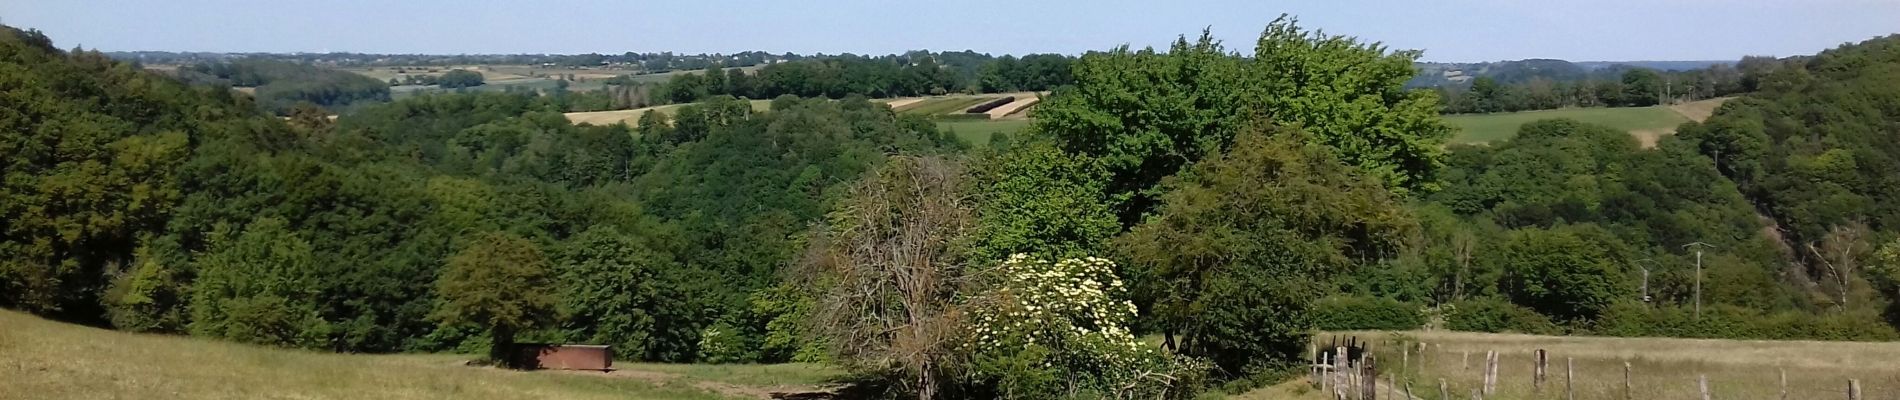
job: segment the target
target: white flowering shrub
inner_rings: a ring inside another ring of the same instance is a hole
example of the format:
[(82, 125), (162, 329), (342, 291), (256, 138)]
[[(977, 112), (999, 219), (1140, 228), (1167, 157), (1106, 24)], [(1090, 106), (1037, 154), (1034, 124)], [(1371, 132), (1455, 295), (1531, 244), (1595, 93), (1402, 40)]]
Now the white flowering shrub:
[(1139, 392), (1149, 399), (1169, 391), (1187, 374), (1199, 376), (1200, 365), (1162, 353), (1157, 347), (1143, 344), (1127, 329), (1137, 312), (1115, 270), (1114, 262), (1099, 258), (1068, 259), (1052, 262), (1017, 254), (995, 268), (991, 287), (974, 297), (969, 312), (970, 351), (973, 356), (973, 374), (994, 384), (1000, 398), (1042, 398), (1065, 397), (1088, 391), (1102, 397), (1122, 397)]

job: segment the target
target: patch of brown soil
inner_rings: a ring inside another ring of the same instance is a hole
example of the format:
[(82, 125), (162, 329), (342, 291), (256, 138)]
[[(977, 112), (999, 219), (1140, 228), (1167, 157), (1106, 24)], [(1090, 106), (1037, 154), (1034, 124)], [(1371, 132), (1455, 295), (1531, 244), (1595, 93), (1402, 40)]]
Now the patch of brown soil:
[(1699, 122), (1706, 121), (1720, 105), (1734, 97), (1724, 97), (1670, 105), (1668, 108), (1693, 121)]
[(1642, 130), (1633, 130), (1629, 133), (1638, 140), (1642, 148), (1647, 149), (1652, 149), (1656, 147), (1659, 141), (1661, 136), (1666, 135), (1674, 134), (1674, 129), (1644, 129)]
[(728, 396), (755, 399), (830, 399), (836, 396), (835, 390), (831, 388), (791, 385), (753, 386), (711, 381), (694, 381), (680, 374), (647, 370), (627, 369), (601, 372), (597, 371), (549, 371), (553, 372), (624, 379), (632, 379), (644, 381), (660, 386), (684, 385)]

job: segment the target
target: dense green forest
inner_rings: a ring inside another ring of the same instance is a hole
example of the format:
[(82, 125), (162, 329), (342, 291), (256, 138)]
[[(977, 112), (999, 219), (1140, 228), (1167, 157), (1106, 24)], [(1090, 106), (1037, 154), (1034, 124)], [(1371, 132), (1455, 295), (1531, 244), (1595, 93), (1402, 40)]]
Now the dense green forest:
[(1638, 67), (1618, 65), (1587, 72), (1571, 63), (1555, 60), (1525, 60), (1518, 66), (1471, 77), (1468, 84), (1448, 84), (1436, 86), (1443, 101), (1442, 111), (1449, 114), (1505, 112), (1552, 109), (1568, 107), (1639, 107), (1736, 95), (1756, 90), (1760, 79), (1785, 65), (1796, 61), (1761, 57), (1746, 57), (1734, 65), (1718, 64), (1703, 68), (1678, 71), (1664, 71)]
[(356, 74), (301, 64), (261, 59), (242, 59), (225, 62), (198, 64), (181, 67), (177, 72), (179, 79), (196, 84), (253, 88), (256, 103), (265, 109), (278, 114), (287, 114), (298, 105), (306, 103), (335, 110), (342, 110), (356, 103), (386, 101), (390, 98), (389, 88), (385, 83)]
[[(1900, 36), (1849, 45), (1739, 76), (1744, 97), (1647, 149), (1623, 132), (1562, 119), (1526, 124), (1514, 139), (1483, 146), (1448, 145), (1439, 92), (1407, 87), (1419, 53), (1308, 30), (1282, 17), (1244, 55), (1203, 34), (1161, 50), (1121, 47), (1069, 59), (1026, 58), (974, 74), (979, 90), (1052, 90), (1029, 130), (986, 145), (963, 144), (922, 117), (901, 115), (864, 97), (951, 89), (958, 81), (906, 63), (849, 59), (780, 63), (751, 74), (713, 68), (694, 85), (668, 82), (665, 97), (698, 102), (630, 126), (573, 126), (558, 113), (575, 107), (567, 92), (445, 92), (356, 107), (336, 120), (304, 112), (281, 119), (227, 86), (192, 84), (86, 51), (61, 52), (40, 32), (5, 29), (0, 48), (0, 306), (122, 330), (189, 334), (252, 343), (346, 352), (489, 351), (516, 340), (610, 343), (626, 359), (674, 362), (829, 362), (847, 367), (884, 395), (926, 398), (1189, 398), (1212, 387), (1246, 388), (1298, 364), (1314, 329), (1443, 329), (1540, 333), (1786, 339), (1889, 340), (1900, 338), (1900, 208), (1879, 201), (1899, 189)], [(738, 97), (774, 97), (763, 112)]]

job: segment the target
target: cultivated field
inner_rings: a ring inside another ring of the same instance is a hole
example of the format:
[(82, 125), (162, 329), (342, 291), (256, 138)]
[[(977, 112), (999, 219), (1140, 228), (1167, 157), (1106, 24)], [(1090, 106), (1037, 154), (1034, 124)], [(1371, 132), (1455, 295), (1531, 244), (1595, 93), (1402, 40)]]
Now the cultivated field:
[(614, 373), (541, 371), (527, 372), (463, 365), (470, 355), (351, 355), (279, 349), (175, 336), (124, 333), (49, 321), (22, 313), (0, 310), (0, 399), (445, 399), (730, 399), (769, 398), (772, 392), (811, 392), (838, 373), (832, 369), (811, 365), (699, 365), (617, 364)]
[[(651, 110), (670, 117), (676, 114), (678, 110), (684, 104), (672, 104), (638, 109), (564, 113), (565, 117), (572, 123), (576, 124), (609, 125), (616, 123), (625, 123), (630, 126), (637, 125), (645, 112)], [(770, 109), (770, 100), (748, 100), (754, 111), (762, 111)]]
[(1445, 117), (1446, 121), (1458, 130), (1451, 139), (1451, 143), (1482, 143), (1503, 140), (1514, 136), (1521, 125), (1543, 119), (1564, 118), (1602, 125), (1632, 133), (1646, 146), (1653, 146), (1661, 135), (1672, 134), (1682, 122), (1706, 120), (1727, 97), (1666, 106), (1611, 108), (1575, 108), (1507, 113), (1468, 115), (1450, 115)]
[[(1384, 382), (1396, 381), (1380, 396), (1390, 398), (1390, 390), (1410, 386), (1416, 399), (1439, 399), (1439, 379), (1444, 379), (1452, 398), (1467, 399), (1482, 386), (1485, 354), (1491, 350), (1500, 353), (1495, 393), (1486, 399), (1564, 399), (1567, 367), (1574, 360), (1575, 370), (1571, 375), (1576, 400), (1625, 399), (1624, 364), (1629, 363), (1629, 399), (1701, 399), (1701, 382), (1705, 376), (1711, 399), (1845, 399), (1850, 379), (1858, 379), (1864, 399), (1900, 399), (1900, 343), (1717, 340), (1695, 339), (1572, 337), (1427, 331), (1396, 333), (1367, 332), (1347, 333), (1372, 342), (1372, 350)], [(1533, 382), (1535, 352), (1538, 348), (1547, 351), (1546, 379), (1540, 391)], [(1268, 393), (1287, 394), (1306, 392), (1297, 385), (1281, 385), (1248, 395)], [(1784, 371), (1788, 395), (1782, 397)], [(1417, 351), (1420, 342), (1425, 343), (1423, 355)]]

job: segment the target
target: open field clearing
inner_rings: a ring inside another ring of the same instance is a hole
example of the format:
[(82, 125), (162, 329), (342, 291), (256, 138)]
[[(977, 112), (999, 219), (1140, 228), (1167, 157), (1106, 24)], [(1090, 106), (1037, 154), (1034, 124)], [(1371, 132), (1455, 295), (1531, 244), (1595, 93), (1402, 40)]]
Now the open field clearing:
[[(1900, 347), (1900, 343), (1726, 340), (1700, 339), (1573, 337), (1431, 331), (1394, 333), (1368, 332), (1341, 333), (1369, 341), (1383, 382), (1396, 378), (1401, 390), (1408, 381), (1419, 399), (1438, 399), (1439, 379), (1445, 380), (1452, 398), (1465, 399), (1482, 386), (1487, 351), (1499, 352), (1495, 392), (1486, 399), (1564, 399), (1567, 372), (1577, 399), (1625, 399), (1625, 364), (1629, 365), (1629, 399), (1698, 399), (1704, 376), (1712, 399), (1844, 399), (1851, 378), (1858, 380), (1864, 399), (1900, 399)], [(1540, 390), (1534, 382), (1535, 350), (1547, 351), (1546, 377)], [(1420, 342), (1427, 344), (1422, 355), (1417, 351)], [(1320, 336), (1321, 347), (1332, 336)], [(1785, 375), (1787, 396), (1782, 395)], [(1567, 369), (1574, 362), (1574, 372)]]
[(703, 399), (765, 398), (770, 392), (811, 391), (837, 374), (835, 370), (812, 365), (704, 365), (618, 364), (615, 373), (542, 371), (526, 372), (463, 365), (466, 355), (351, 355), (279, 349), (175, 336), (123, 333), (49, 321), (13, 311), (0, 311), (0, 389), (0, 399), (33, 398), (86, 399), (244, 399), (267, 398), (331, 399), (512, 399), (529, 398), (572, 399)]
[(1711, 117), (1716, 110), (1721, 105), (1729, 100), (1733, 99), (1733, 97), (1723, 97), (1718, 98), (1675, 104), (1668, 107), (1678, 113), (1691, 120), (1699, 122), (1704, 121)]
[(983, 96), (968, 96), (938, 97), (925, 100), (901, 111), (907, 114), (930, 115), (959, 114), (970, 107), (1003, 97), (992, 95)]
[[(629, 125), (638, 125), (641, 116), (647, 111), (652, 110), (664, 115), (673, 116), (683, 104), (666, 105), (626, 110), (619, 110), (565, 113), (564, 115), (571, 123), (580, 124), (584, 123), (596, 125), (606, 125), (623, 122)], [(749, 100), (749, 104), (754, 111), (770, 110), (770, 100)]]
[(1603, 108), (1581, 108), (1472, 115), (1448, 115), (1444, 119), (1457, 130), (1451, 139), (1451, 143), (1483, 143), (1503, 140), (1513, 137), (1520, 126), (1527, 123), (1545, 119), (1566, 118), (1606, 126), (1623, 131), (1673, 132), (1675, 126), (1690, 120), (1665, 106), (1647, 107)]
[(1451, 143), (1482, 143), (1503, 140), (1514, 136), (1521, 125), (1543, 119), (1566, 118), (1610, 127), (1630, 132), (1646, 147), (1652, 147), (1662, 135), (1673, 134), (1678, 126), (1684, 122), (1706, 120), (1727, 98), (1717, 98), (1666, 106), (1607, 108), (1574, 108), (1507, 113), (1448, 115), (1444, 119), (1457, 130), (1452, 139)]

